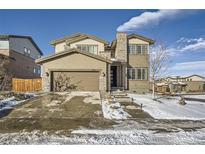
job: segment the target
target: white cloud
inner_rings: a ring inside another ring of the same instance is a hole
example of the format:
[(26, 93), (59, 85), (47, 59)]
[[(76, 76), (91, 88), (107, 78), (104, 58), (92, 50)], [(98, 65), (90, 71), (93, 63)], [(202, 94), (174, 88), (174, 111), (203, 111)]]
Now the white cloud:
[(187, 39), (185, 43), (189, 43), (187, 45), (180, 49), (180, 51), (184, 52), (185, 51), (196, 51), (201, 49), (205, 49), (205, 40), (203, 38), (200, 38), (196, 39)]
[(187, 75), (198, 74), (204, 76), (205, 76), (205, 61), (191, 61), (193, 62), (189, 62), (177, 63), (169, 69), (169, 74), (174, 75)]
[(189, 38), (181, 37), (180, 39), (175, 42), (180, 43), (189, 43), (196, 42), (200, 42), (204, 40), (203, 38)]
[(145, 27), (145, 26), (152, 25), (157, 25), (161, 22), (159, 21), (166, 20), (176, 18), (183, 14), (184, 14), (185, 10), (159, 10), (155, 12), (145, 12), (138, 16), (132, 18), (128, 21), (121, 25), (117, 28), (117, 31), (130, 31)]
[(167, 48), (168, 52), (169, 50), (170, 55), (174, 55), (174, 56), (180, 53), (185, 52), (190, 52), (201, 51), (201, 49), (205, 49), (205, 39), (200, 37), (201, 38), (189, 38), (181, 37), (180, 39), (175, 42), (172, 46)]

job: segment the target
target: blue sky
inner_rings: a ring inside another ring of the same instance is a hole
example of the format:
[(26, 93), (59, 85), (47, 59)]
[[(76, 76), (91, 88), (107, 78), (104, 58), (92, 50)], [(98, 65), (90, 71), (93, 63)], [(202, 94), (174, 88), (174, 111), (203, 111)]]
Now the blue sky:
[(32, 36), (43, 52), (46, 55), (53, 53), (53, 49), (49, 42), (55, 39), (78, 32), (92, 34), (111, 42), (115, 37), (117, 31), (125, 31), (129, 33), (135, 33), (146, 36), (153, 39), (164, 43), (171, 54), (172, 67), (169, 69), (168, 74), (173, 75), (188, 75), (194, 73), (205, 76), (205, 10), (0, 10), (0, 17), (1, 21), (0, 28), (0, 34), (7, 34), (28, 35)]

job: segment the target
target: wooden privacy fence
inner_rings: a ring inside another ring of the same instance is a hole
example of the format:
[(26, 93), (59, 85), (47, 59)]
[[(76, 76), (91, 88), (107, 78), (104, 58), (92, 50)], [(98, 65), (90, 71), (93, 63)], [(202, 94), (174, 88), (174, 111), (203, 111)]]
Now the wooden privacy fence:
[(16, 92), (33, 92), (42, 90), (42, 80), (41, 78), (35, 79), (26, 79), (12, 78), (12, 90)]

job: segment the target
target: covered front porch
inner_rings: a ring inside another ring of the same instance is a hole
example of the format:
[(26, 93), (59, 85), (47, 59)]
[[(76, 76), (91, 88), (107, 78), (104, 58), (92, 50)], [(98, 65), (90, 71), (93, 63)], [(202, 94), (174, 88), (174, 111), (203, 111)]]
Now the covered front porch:
[(127, 88), (127, 64), (122, 62), (113, 62), (110, 67), (110, 86), (112, 91), (115, 90), (126, 90)]

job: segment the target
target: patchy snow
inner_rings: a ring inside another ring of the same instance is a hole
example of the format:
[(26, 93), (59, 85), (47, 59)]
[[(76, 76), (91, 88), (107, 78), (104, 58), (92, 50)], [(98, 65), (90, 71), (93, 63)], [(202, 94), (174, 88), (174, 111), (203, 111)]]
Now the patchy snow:
[(202, 130), (186, 132), (184, 131), (169, 133), (154, 133), (153, 131), (143, 130), (132, 130), (134, 131), (126, 130), (94, 130), (74, 131), (73, 133), (87, 136), (87, 137), (92, 135), (92, 137), (91, 137), (86, 140), (85, 140), (87, 144), (161, 144), (204, 144), (205, 142), (205, 134), (204, 136), (205, 131), (203, 128)]
[(10, 109), (19, 104), (25, 101), (26, 100), (16, 101), (14, 96), (11, 97), (6, 99), (5, 99), (1, 101), (0, 102), (0, 112), (1, 110)]
[(157, 119), (175, 119), (200, 120), (205, 119), (205, 103), (201, 102), (191, 101), (186, 101), (187, 104), (183, 106), (179, 104), (178, 105), (179, 97), (169, 97), (169, 99), (167, 98), (161, 98), (158, 100), (162, 102), (161, 103), (157, 101), (152, 100), (152, 98), (151, 94), (142, 95), (138, 94), (129, 94), (129, 97), (133, 98), (135, 103), (139, 105), (142, 104), (143, 104), (143, 108), (142, 109), (147, 112), (153, 117)]
[(21, 100), (18, 99), (20, 98), (17, 98), (14, 96), (4, 99), (0, 101), (0, 111), (13, 108), (15, 106), (19, 104), (24, 102), (30, 98), (37, 96), (36, 94), (32, 93), (26, 93), (24, 94), (23, 95), (23, 99)]
[(26, 98), (27, 97), (28, 98), (38, 96), (34, 93), (30, 93), (28, 92), (24, 94)]
[(182, 95), (186, 98), (192, 98), (205, 99), (205, 95)]
[(177, 131), (169, 132), (163, 133), (165, 132), (160, 132), (156, 133), (156, 132), (152, 130), (142, 129), (139, 128), (139, 123), (133, 121), (128, 123), (125, 122), (124, 124), (117, 125), (113, 128), (107, 129), (80, 129), (72, 131), (71, 134), (65, 135), (61, 135), (59, 130), (53, 133), (50, 133), (46, 131), (41, 131), (35, 130), (31, 132), (22, 131), (17, 133), (8, 133), (0, 134), (0, 143), (3, 144), (141, 144), (139, 145), (148, 144), (159, 144), (157, 145), (165, 144), (163, 145), (170, 144), (205, 144), (205, 129), (201, 129), (194, 131), (185, 131), (180, 129)]
[(127, 108), (125, 109), (135, 110), (136, 109), (140, 109), (133, 105), (129, 105), (125, 107)]
[(48, 107), (58, 106), (61, 102), (60, 100), (59, 100), (53, 100), (45, 105)]
[(96, 104), (101, 104), (101, 101), (99, 92), (91, 92), (93, 93), (88, 95), (90, 96), (84, 98), (83, 102), (87, 103)]
[(84, 91), (86, 92), (82, 91), (75, 91), (68, 93), (63, 93), (65, 92), (61, 93), (56, 93), (61, 95), (65, 95), (67, 96), (65, 100), (65, 102), (70, 101), (73, 97), (78, 96), (80, 96), (85, 97), (83, 101), (83, 102), (87, 103), (96, 104), (100, 104), (100, 96), (99, 92), (92, 92), (86, 91), (88, 92)]
[(117, 61), (117, 59), (115, 58), (111, 58), (111, 61)]
[(104, 118), (109, 119), (126, 119), (130, 117), (132, 117), (126, 112), (125, 112), (119, 102), (112, 102), (112, 103), (107, 100), (103, 100), (102, 103), (102, 109)]

